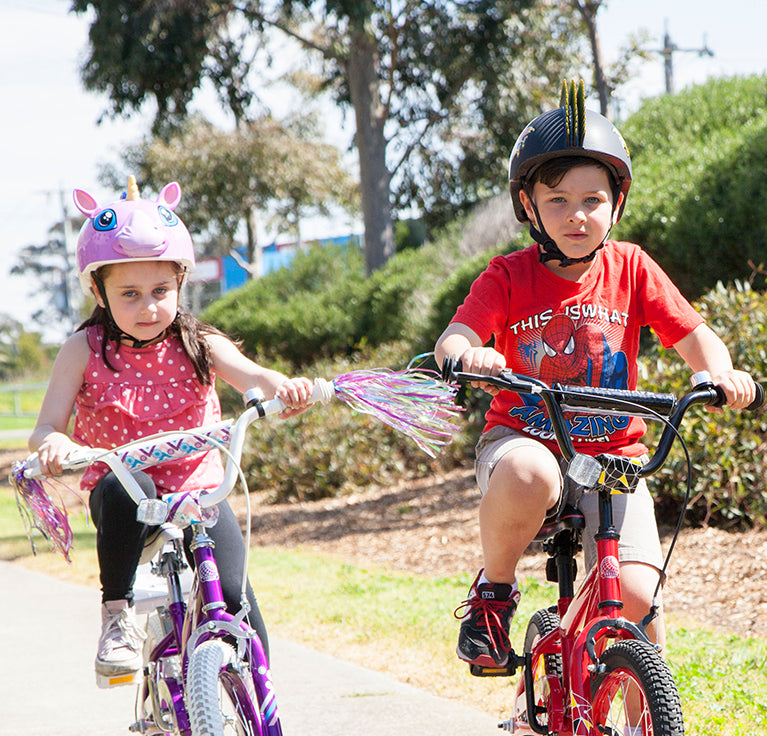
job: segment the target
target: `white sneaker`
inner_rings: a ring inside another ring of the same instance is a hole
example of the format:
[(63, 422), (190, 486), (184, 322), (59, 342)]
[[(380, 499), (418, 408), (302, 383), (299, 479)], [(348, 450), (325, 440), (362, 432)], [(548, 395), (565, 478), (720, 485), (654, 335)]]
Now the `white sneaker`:
[(142, 646), (147, 634), (137, 625), (135, 611), (124, 599), (120, 601), (109, 601), (101, 606), (102, 627), (95, 667), (97, 673), (107, 676), (139, 670), (142, 666)]

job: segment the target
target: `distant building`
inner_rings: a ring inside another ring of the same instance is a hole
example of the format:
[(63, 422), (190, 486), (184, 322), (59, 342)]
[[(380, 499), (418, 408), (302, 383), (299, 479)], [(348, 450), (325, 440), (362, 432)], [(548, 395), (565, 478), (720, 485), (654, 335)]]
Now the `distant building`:
[[(231, 255), (197, 260), (196, 268), (189, 278), (190, 285), (191, 307), (195, 313), (230, 290), (243, 286), (249, 279), (249, 274), (246, 268), (246, 246), (236, 246), (237, 257)], [(355, 234), (315, 239), (298, 242), (276, 243), (262, 246), (262, 276), (290, 265), (298, 249), (319, 246), (351, 244), (360, 247), (361, 237)]]

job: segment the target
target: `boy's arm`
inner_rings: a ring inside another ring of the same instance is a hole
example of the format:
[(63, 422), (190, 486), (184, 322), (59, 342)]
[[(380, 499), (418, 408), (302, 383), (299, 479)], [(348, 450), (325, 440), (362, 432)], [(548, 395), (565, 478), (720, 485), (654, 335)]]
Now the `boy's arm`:
[[(456, 356), (461, 362), (463, 372), (488, 375), (498, 375), (501, 370), (506, 367), (505, 356), (492, 348), (484, 347), (480, 337), (468, 326), (458, 322), (453, 322), (447, 327), (438, 340), (435, 346), (435, 358), (440, 367), (447, 356)], [(498, 393), (498, 388), (487, 384), (473, 384), (494, 395)]]
[(707, 371), (711, 374), (714, 384), (722, 388), (726, 396), (728, 407), (735, 409), (745, 408), (755, 400), (756, 389), (752, 378), (747, 372), (734, 369), (728, 349), (719, 337), (706, 324), (701, 324), (673, 346), (693, 372)]

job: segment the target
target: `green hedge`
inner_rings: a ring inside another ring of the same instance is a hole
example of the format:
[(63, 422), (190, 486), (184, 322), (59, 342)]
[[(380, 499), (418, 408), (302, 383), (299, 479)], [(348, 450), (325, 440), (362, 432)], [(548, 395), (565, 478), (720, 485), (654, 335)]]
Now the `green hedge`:
[[(767, 519), (767, 416), (763, 410), (755, 413), (724, 410), (720, 413), (692, 409), (680, 432), (690, 452), (693, 468), (691, 498), (687, 519), (692, 524), (708, 523), (729, 528), (745, 528), (764, 525)], [(762, 381), (767, 377), (767, 296), (752, 289), (748, 284), (738, 282), (728, 289), (720, 284), (695, 304), (714, 331), (721, 336), (730, 350), (736, 367), (751, 372), (756, 379)], [(689, 390), (690, 371), (675, 354), (658, 347), (643, 356), (644, 375), (642, 382), (655, 390), (672, 392), (678, 395)], [(669, 461), (651, 483), (657, 502), (659, 518), (669, 521), (678, 514), (684, 495), (687, 473), (686, 463), (678, 443)], [(647, 439), (651, 442), (659, 428), (652, 425)]]
[(718, 283), (748, 278), (752, 272), (749, 260), (757, 264), (767, 262), (767, 213), (761, 205), (767, 195), (767, 179), (763, 176), (767, 163), (767, 76), (714, 80), (676, 95), (649, 100), (620, 127), (631, 150), (634, 178), (624, 219), (615, 227), (614, 236), (639, 243), (657, 260), (688, 298), (697, 298)]
[(448, 276), (457, 246), (453, 235), (449, 234), (436, 242), (417, 249), (407, 249), (393, 257), (385, 266), (366, 279), (361, 252), (353, 246), (314, 247), (297, 255), (290, 267), (280, 269), (229, 293), (208, 307), (200, 317), (241, 341), (245, 352), (261, 361), (295, 370), (319, 360), (339, 356), (350, 356), (364, 346), (373, 347), (395, 341), (407, 340), (414, 344), (423, 342), (431, 316), (431, 305)]

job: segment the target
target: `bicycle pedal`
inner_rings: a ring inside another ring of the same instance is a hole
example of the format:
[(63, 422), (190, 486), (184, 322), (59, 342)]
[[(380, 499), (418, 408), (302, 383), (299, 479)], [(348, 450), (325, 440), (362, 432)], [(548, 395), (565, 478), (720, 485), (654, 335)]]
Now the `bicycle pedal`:
[(507, 677), (514, 676), (518, 668), (517, 657), (512, 651), (508, 664), (503, 667), (490, 667), (473, 664), (469, 664), (470, 674), (477, 677)]
[(139, 670), (110, 675), (104, 675), (100, 673), (96, 673), (97, 686), (101, 689), (107, 689), (127, 685), (134, 685), (140, 682), (143, 670)]

